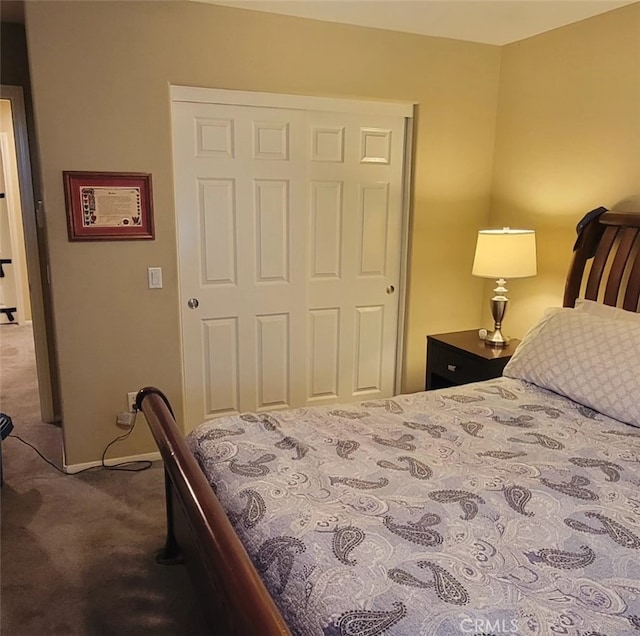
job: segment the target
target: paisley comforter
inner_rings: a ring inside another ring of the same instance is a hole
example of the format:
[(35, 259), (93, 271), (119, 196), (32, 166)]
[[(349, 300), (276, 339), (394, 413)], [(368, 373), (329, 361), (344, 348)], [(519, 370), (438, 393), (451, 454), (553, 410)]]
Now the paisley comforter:
[(203, 424), (187, 437), (192, 449), (293, 632), (302, 635), (428, 635), (493, 634), (611, 636), (640, 633), (640, 430), (522, 381), (504, 378), (492, 381), (353, 404), (224, 417)]

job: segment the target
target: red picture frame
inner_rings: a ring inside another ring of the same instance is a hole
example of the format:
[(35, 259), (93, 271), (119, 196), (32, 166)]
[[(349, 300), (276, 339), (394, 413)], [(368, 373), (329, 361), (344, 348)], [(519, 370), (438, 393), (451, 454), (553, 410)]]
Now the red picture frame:
[(101, 240), (142, 240), (155, 239), (154, 228), (151, 173), (98, 172), (64, 171), (63, 177), (67, 218), (68, 236), (70, 241)]

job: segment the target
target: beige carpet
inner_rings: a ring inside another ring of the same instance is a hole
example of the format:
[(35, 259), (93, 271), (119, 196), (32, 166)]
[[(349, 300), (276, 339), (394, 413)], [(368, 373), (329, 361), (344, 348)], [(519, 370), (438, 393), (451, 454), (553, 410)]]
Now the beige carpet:
[[(195, 604), (192, 587), (182, 566), (158, 566), (153, 557), (164, 541), (164, 491), (162, 466), (157, 462), (148, 470), (139, 473), (117, 472), (98, 469), (74, 476), (61, 474), (16, 439), (10, 437), (3, 442), (4, 482), (1, 493), (0, 634), (10, 636), (59, 635), (63, 636), (148, 634), (153, 635), (198, 635), (207, 633), (201, 613)], [(32, 443), (47, 457), (60, 467), (61, 461), (61, 429), (40, 421), (32, 335), (30, 326), (0, 325), (0, 410), (12, 417), (17, 435)]]

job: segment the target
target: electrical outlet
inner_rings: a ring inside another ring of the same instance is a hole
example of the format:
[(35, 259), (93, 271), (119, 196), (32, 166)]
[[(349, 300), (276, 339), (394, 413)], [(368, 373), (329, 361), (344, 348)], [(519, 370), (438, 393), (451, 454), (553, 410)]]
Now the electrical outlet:
[(136, 417), (135, 413), (127, 412), (123, 412), (118, 414), (116, 420), (116, 424), (119, 428), (128, 429), (132, 428), (135, 421), (135, 417)]
[(137, 391), (133, 391), (135, 392), (128, 392), (127, 395), (127, 401), (128, 411), (133, 413), (136, 401)]

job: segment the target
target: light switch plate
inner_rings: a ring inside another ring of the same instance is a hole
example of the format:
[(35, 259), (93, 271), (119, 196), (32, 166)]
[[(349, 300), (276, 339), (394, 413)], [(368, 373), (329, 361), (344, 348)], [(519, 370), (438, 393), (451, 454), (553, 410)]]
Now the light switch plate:
[(149, 289), (160, 289), (163, 287), (162, 276), (162, 268), (158, 267), (148, 267), (148, 285)]

